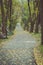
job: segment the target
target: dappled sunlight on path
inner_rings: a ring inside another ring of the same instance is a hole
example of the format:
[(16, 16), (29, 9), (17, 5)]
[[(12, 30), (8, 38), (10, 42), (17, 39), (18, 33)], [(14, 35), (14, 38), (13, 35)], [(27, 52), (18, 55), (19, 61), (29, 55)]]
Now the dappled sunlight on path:
[(16, 29), (17, 33), (16, 33), (15, 37), (14, 37), (5, 44), (4, 45), (1, 49), (0, 54), (0, 65), (36, 65), (35, 62), (33, 51), (34, 46), (35, 48), (36, 43), (35, 39), (29, 34), (28, 33), (28, 32), (23, 31), (23, 30), (19, 23), (18, 23), (16, 27)]

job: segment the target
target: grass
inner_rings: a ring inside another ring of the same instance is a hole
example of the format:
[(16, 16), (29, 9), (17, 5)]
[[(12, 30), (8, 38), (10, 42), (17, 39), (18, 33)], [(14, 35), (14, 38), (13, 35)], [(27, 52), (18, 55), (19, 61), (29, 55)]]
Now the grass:
[(10, 39), (8, 38), (6, 39), (0, 39), (0, 49), (3, 45), (4, 44)]
[(9, 40), (15, 35), (16, 31), (14, 29), (13, 34), (11, 32), (10, 35), (6, 36), (9, 38), (5, 39), (0, 39), (0, 46), (3, 42), (4, 43)]
[(0, 39), (0, 44), (5, 41), (8, 39)]
[(41, 34), (39, 32), (38, 34), (32, 33), (32, 36), (36, 39), (38, 46), (38, 48), (41, 54), (43, 55), (43, 45), (41, 45)]
[(39, 48), (40, 52), (42, 55), (43, 57), (43, 45), (40, 45)]
[(12, 35), (8, 35), (6, 39), (0, 39), (0, 44), (3, 42), (8, 41)]
[(41, 34), (39, 32), (38, 34), (32, 33), (32, 36), (36, 39), (37, 43), (35, 44), (38, 44), (36, 48), (34, 48), (34, 54), (36, 61), (37, 65), (43, 65), (43, 45), (41, 45)]
[(3, 42), (4, 43), (10, 39), (10, 37), (9, 35), (7, 39), (0, 39), (0, 46)]
[(35, 34), (37, 33), (32, 33), (32, 35), (35, 39), (37, 42), (37, 44), (41, 44), (41, 34), (39, 33)]
[(40, 33), (35, 34), (37, 33), (32, 33), (32, 34), (35, 38), (40, 39), (41, 35)]

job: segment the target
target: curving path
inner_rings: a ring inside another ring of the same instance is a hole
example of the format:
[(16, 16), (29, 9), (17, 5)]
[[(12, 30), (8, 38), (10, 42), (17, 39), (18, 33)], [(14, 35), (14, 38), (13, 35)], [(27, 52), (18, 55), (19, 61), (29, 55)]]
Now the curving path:
[(18, 23), (16, 27), (16, 29), (17, 33), (16, 33), (15, 37), (14, 37), (5, 44), (4, 45), (0, 50), (0, 65), (36, 65), (35, 62), (33, 51), (33, 49), (36, 45), (36, 42), (34, 38), (29, 34), (28, 33), (28, 32), (23, 31), (22, 26), (21, 28), (20, 23)]

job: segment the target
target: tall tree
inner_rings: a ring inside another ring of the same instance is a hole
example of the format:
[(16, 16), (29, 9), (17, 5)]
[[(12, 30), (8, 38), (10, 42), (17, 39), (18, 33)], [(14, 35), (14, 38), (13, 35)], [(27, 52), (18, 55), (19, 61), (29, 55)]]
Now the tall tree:
[(6, 35), (6, 25), (5, 16), (5, 12), (4, 7), (3, 0), (0, 0), (1, 11), (2, 15), (2, 31), (3, 35), (7, 36)]
[(33, 32), (34, 24), (33, 20), (32, 22), (31, 12), (30, 3), (29, 5), (30, 0), (28, 0), (28, 4), (29, 10), (30, 22), (31, 23), (30, 26), (30, 32)]
[(40, 16), (41, 28), (41, 43), (43, 46), (43, 0), (40, 0)]
[(40, 1), (39, 0), (35, 0), (34, 4), (35, 3), (37, 4), (35, 5), (34, 6), (36, 11), (38, 8), (37, 14), (36, 12), (37, 17), (36, 18), (35, 29), (35, 33), (38, 33), (39, 32), (39, 28), (40, 20), (40, 9), (39, 11), (40, 7)]
[(12, 30), (12, 17), (11, 19), (12, 13), (12, 0), (9, 0), (9, 16), (10, 26), (9, 27), (11, 33)]

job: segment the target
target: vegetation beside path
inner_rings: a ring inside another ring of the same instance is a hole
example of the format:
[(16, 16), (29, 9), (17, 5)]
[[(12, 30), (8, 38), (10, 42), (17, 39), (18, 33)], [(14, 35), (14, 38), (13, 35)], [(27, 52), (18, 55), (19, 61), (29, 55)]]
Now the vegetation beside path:
[(16, 34), (16, 30), (12, 32), (14, 33), (10, 35), (8, 35), (8, 38), (4, 39), (0, 39), (0, 49), (5, 43), (6, 42), (13, 38)]
[(37, 43), (38, 44), (36, 48), (34, 48), (34, 54), (37, 65), (43, 65), (43, 45), (40, 45), (41, 41), (40, 37), (41, 39), (41, 34), (36, 34), (32, 33), (32, 36), (36, 39)]

